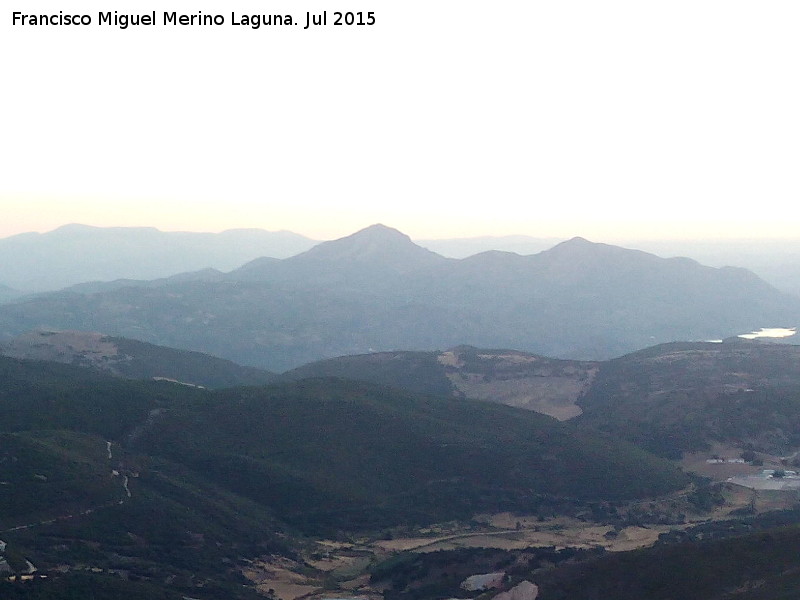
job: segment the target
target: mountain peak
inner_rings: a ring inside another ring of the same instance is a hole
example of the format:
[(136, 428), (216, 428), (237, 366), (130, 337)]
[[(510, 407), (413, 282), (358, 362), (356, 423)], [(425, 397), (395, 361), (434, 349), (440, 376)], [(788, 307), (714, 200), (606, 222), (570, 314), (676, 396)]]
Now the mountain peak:
[(583, 237), (579, 236), (575, 236), (564, 242), (562, 243), (571, 244), (592, 244), (594, 243), (590, 241)]
[(374, 224), (345, 237), (320, 243), (307, 251), (283, 260), (266, 263), (260, 258), (231, 273), (234, 278), (253, 280), (262, 279), (288, 281), (325, 282), (362, 280), (379, 273), (383, 276), (393, 276), (444, 262), (449, 260), (416, 244), (404, 233), (382, 224)]
[(602, 245), (590, 241), (583, 237), (577, 236), (559, 243), (552, 248), (585, 248), (594, 246), (598, 246)]
[(614, 247), (604, 244), (592, 242), (582, 237), (577, 236), (557, 244), (548, 250), (543, 252), (541, 256), (547, 256), (552, 259), (575, 260), (582, 260)]
[(400, 234), (400, 235), (404, 236), (406, 235), (394, 228), (388, 226), (381, 223), (376, 223), (365, 227), (351, 235), (356, 235), (367, 232), (380, 232)]
[(577, 236), (558, 244), (543, 253), (556, 257), (573, 258), (577, 259), (586, 258), (592, 256), (653, 256), (641, 251), (608, 244), (593, 242), (581, 237)]
[(360, 230), (342, 239), (357, 239), (361, 238), (365, 239), (382, 240), (387, 241), (391, 240), (412, 242), (410, 237), (398, 230), (380, 223), (376, 223)]
[(366, 263), (379, 264), (403, 271), (447, 259), (414, 243), (410, 237), (396, 229), (380, 224), (374, 224), (343, 238), (321, 243), (310, 250), (296, 257), (297, 261), (313, 261)]
[(537, 255), (539, 261), (549, 269), (560, 272), (561, 277), (582, 277), (590, 273), (596, 273), (617, 269), (622, 269), (627, 272), (632, 269), (648, 269), (652, 268), (661, 261), (666, 260), (640, 250), (626, 248), (614, 245), (593, 242), (581, 237), (575, 237), (558, 244), (552, 248)]

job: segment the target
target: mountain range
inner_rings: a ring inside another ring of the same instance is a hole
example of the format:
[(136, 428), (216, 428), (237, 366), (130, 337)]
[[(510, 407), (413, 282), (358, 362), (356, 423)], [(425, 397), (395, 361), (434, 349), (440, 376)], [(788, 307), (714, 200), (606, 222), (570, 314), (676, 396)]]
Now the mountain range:
[[(163, 232), (151, 227), (100, 227), (72, 224), (44, 233), (29, 232), (0, 239), (0, 303), (34, 292), (51, 291), (78, 284), (101, 284), (123, 279), (132, 280), (163, 279), (176, 274), (211, 269), (229, 271), (259, 257), (284, 258), (306, 251), (319, 243), (315, 240), (293, 232), (256, 229), (229, 230), (221, 233)], [(718, 267), (734, 265), (750, 269), (779, 289), (797, 294), (800, 290), (800, 241), (796, 239), (743, 239), (721, 240), (628, 240), (624, 246), (653, 253), (661, 257), (688, 256), (706, 265)], [(461, 259), (488, 251), (500, 251), (526, 255), (535, 254), (551, 249), (565, 238), (545, 238), (522, 235), (508, 235), (445, 239), (417, 239), (418, 245), (446, 257)]]
[(0, 306), (0, 335), (6, 339), (35, 329), (96, 331), (167, 346), (209, 353), (246, 365), (278, 372), (323, 358), (397, 349), (435, 350), (465, 344), (488, 348), (513, 348), (559, 358), (605, 359), (662, 342), (722, 338), (768, 326), (795, 326), (800, 320), (800, 299), (780, 292), (745, 269), (705, 267), (689, 259), (664, 259), (648, 253), (573, 238), (539, 254), (524, 256), (502, 252), (487, 252), (464, 259), (449, 259), (414, 244), (405, 234), (380, 224), (341, 239), (322, 243), (305, 252), (285, 259), (260, 258), (230, 272), (208, 271), (153, 281), (127, 281), (83, 291), (79, 288), (44, 295)]
[[(800, 240), (796, 238), (782, 239), (748, 239), (671, 240), (633, 239), (613, 243), (655, 254), (661, 257), (689, 257), (708, 266), (720, 267), (733, 265), (746, 268), (782, 291), (800, 294)], [(553, 238), (540, 238), (522, 235), (509, 236), (491, 236), (438, 240), (434, 239), (416, 240), (419, 245), (449, 257), (463, 258), (486, 251), (495, 250), (511, 252), (524, 255), (533, 254), (546, 250), (565, 240)]]
[(23, 292), (52, 291), (83, 282), (114, 280), (124, 278), (148, 280), (206, 268), (229, 270), (260, 256), (286, 257), (307, 250), (317, 242), (289, 231), (272, 232), (259, 229), (236, 229), (220, 233), (164, 232), (148, 227), (98, 227), (70, 224), (42, 234), (31, 232), (0, 239), (0, 283)]
[(24, 293), (14, 289), (6, 285), (0, 284), (0, 304), (16, 299), (25, 295)]

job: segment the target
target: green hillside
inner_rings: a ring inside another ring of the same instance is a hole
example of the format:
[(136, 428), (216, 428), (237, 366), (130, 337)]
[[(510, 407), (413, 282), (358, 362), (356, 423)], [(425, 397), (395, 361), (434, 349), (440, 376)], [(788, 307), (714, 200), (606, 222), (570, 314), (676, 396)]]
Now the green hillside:
[(552, 416), (560, 420), (567, 420), (581, 413), (575, 403), (589, 387), (598, 368), (598, 363), (589, 361), (560, 360), (510, 349), (484, 349), (461, 345), (441, 352), (392, 351), (339, 357), (311, 363), (284, 373), (280, 379), (294, 380), (312, 377), (337, 377), (399, 387), (415, 393), (462, 397), (504, 404), (534, 411)]
[(604, 431), (659, 454), (676, 459), (684, 452), (705, 449), (715, 442), (782, 456), (800, 448), (800, 346), (734, 339), (719, 343), (674, 343), (655, 346), (608, 361), (600, 362), (558, 360), (511, 350), (490, 350), (461, 346), (439, 353), (396, 351), (335, 358), (306, 365), (283, 374), (283, 379), (316, 375), (336, 376), (397, 386), (416, 392), (437, 393), (503, 403), (549, 414), (560, 419), (576, 418), (581, 428)]
[(98, 333), (79, 331), (45, 331), (40, 330), (26, 333), (0, 344), (0, 354), (16, 358), (51, 361), (85, 367), (130, 379), (157, 379), (170, 380), (192, 385), (212, 388), (264, 384), (274, 380), (275, 374), (252, 367), (245, 367), (224, 359), (202, 353), (176, 349), (125, 338), (108, 336)]
[(21, 360), (0, 356), (0, 432), (12, 432), (37, 429), (67, 429), (100, 435), (109, 440), (118, 440), (135, 429), (136, 425), (146, 422), (151, 411), (201, 397), (208, 392), (166, 382), (126, 381), (86, 369), (49, 362)]
[(69, 432), (49, 432), (0, 434), (0, 479), (3, 483), (0, 495), (0, 532), (31, 523), (36, 523), (66, 514), (76, 514), (94, 506), (109, 506), (121, 499), (122, 486), (112, 480), (106, 458), (106, 444), (102, 439)]
[(679, 598), (685, 600), (785, 600), (797, 598), (800, 593), (800, 572), (797, 568), (797, 556), (800, 551), (800, 529), (796, 525), (725, 539), (658, 546), (631, 552), (612, 553), (594, 560), (563, 565), (553, 570), (527, 574), (540, 586), (540, 600), (594, 600), (600, 598), (613, 598), (617, 600), (671, 600)]
[[(293, 551), (284, 534), (285, 530), (268, 509), (218, 487), (185, 469), (162, 459), (130, 454), (116, 444), (110, 445), (100, 437), (66, 431), (41, 431), (0, 435), (0, 536), (7, 544), (4, 557), (15, 572), (25, 572), (25, 560), (32, 560), (39, 572), (53, 574), (56, 569), (67, 565), (67, 584), (81, 588), (81, 578), (100, 572), (142, 581), (173, 582), (169, 587), (199, 598), (250, 598), (241, 585), (245, 582), (233, 566), (241, 558), (273, 553), (291, 555)], [(101, 589), (120, 589), (119, 582), (100, 583)], [(53, 589), (44, 583), (39, 589), (46, 599)], [(141, 586), (141, 590), (159, 591), (160, 587)]]
[(800, 443), (800, 346), (734, 340), (724, 343), (677, 343), (657, 346), (603, 363), (591, 387), (579, 402), (584, 412), (578, 421), (584, 427), (603, 430), (665, 456), (679, 456), (681, 452), (706, 448), (711, 442), (718, 441), (769, 453), (786, 454)]
[(431, 352), (397, 351), (338, 357), (307, 364), (284, 373), (280, 378), (286, 380), (297, 380), (316, 377), (334, 377), (402, 388), (412, 392), (433, 395), (448, 396), (454, 394), (455, 388), (447, 376), (445, 368), (438, 360), (439, 352)]
[(669, 464), (605, 436), (573, 430), (543, 415), (490, 403), (437, 397), (420, 397), (389, 388), (341, 380), (319, 379), (269, 387), (226, 390), (215, 393), (208, 403), (165, 414), (137, 440), (137, 451), (165, 456), (188, 465), (230, 489), (274, 508), (280, 517), (309, 531), (322, 527), (358, 528), (405, 522), (424, 522), (469, 517), (474, 511), (496, 509), (535, 509), (538, 495), (554, 495), (580, 500), (620, 500), (663, 493), (685, 485), (686, 478)]
[(115, 367), (122, 376), (135, 379), (143, 379), (159, 377), (211, 388), (230, 387), (240, 385), (262, 385), (275, 380), (275, 375), (262, 369), (242, 366), (227, 360), (200, 353), (181, 350), (146, 343), (126, 338), (110, 337), (109, 341), (115, 345), (124, 359)]
[[(800, 546), (800, 528), (797, 524), (798, 511), (794, 510), (708, 523), (662, 535), (655, 545), (637, 550), (614, 552), (602, 548), (535, 546), (509, 550), (497, 548), (465, 548), (418, 553), (404, 552), (373, 565), (370, 572), (372, 582), (384, 589), (385, 600), (424, 600), (459, 597), (488, 599), (513, 588), (523, 581), (533, 582), (539, 587), (537, 600), (677, 600), (779, 600), (797, 598), (800, 591), (800, 573), (795, 560)], [(460, 585), (470, 574), (502, 572), (506, 575), (500, 589), (483, 592), (467, 592)]]
[[(177, 590), (169, 590), (152, 583), (127, 581), (115, 576), (86, 573), (78, 573), (33, 580), (22, 584), (0, 580), (0, 596), (5, 600), (136, 600), (182, 600), (188, 596)], [(254, 599), (259, 597), (253, 593)]]
[(477, 509), (529, 506), (536, 494), (563, 496), (578, 500), (621, 499), (658, 494), (684, 485), (684, 477), (668, 465), (637, 449), (594, 433), (578, 432), (543, 415), (489, 403), (437, 397), (421, 397), (381, 386), (330, 379), (309, 380), (259, 388), (235, 388), (211, 392), (165, 382), (125, 381), (70, 366), (0, 357), (0, 431), (69, 429), (128, 444), (138, 454), (164, 457), (198, 472), (222, 486), (272, 508), (281, 517), (310, 528), (342, 519), (354, 528), (387, 522), (424, 521), (468, 516)]
[[(199, 599), (248, 598), (253, 588), (242, 579), (242, 561), (270, 555), (291, 556), (305, 543), (299, 533), (343, 536), (350, 532), (469, 518), (479, 511), (517, 510), (534, 512), (542, 506), (564, 506), (573, 510), (601, 500), (618, 501), (659, 495), (685, 486), (687, 478), (669, 463), (610, 437), (581, 431), (534, 412), (485, 402), (413, 394), (392, 388), (337, 379), (313, 379), (261, 387), (232, 388), (214, 391), (166, 382), (124, 380), (75, 366), (0, 357), (0, 539), (7, 543), (5, 557), (14, 573), (24, 572), (27, 559), (45, 573), (83, 585), (81, 577), (123, 573), (168, 595), (174, 590)], [(31, 590), (52, 591), (48, 583), (37, 583)], [(66, 576), (52, 573), (56, 567), (68, 569)], [(104, 578), (98, 585), (116, 588)]]

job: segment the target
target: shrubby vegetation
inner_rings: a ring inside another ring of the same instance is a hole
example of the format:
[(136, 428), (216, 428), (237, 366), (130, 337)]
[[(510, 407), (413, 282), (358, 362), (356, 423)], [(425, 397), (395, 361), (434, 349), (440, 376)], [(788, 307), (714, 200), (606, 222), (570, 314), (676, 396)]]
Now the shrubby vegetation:
[(0, 596), (5, 600), (161, 600), (181, 600), (182, 596), (179, 591), (166, 589), (161, 586), (140, 582), (125, 581), (116, 576), (76, 573), (67, 575), (37, 579), (27, 582), (0, 582)]
[(482, 590), (468, 591), (459, 586), (469, 576), (480, 573), (503, 572), (512, 580), (528, 574), (532, 570), (554, 567), (563, 563), (590, 559), (604, 554), (603, 549), (585, 549), (545, 547), (509, 551), (493, 549), (474, 548), (424, 553), (403, 552), (370, 568), (370, 582), (389, 587), (384, 593), (385, 600), (426, 600), (450, 598), (467, 598), (484, 597), (486, 592)]
[(437, 361), (439, 352), (382, 352), (363, 355), (338, 357), (305, 365), (284, 373), (280, 378), (286, 380), (297, 380), (312, 377), (336, 377), (357, 381), (363, 381), (405, 389), (414, 393), (445, 396), (452, 395), (454, 387), (445, 374), (445, 368)]
[(187, 465), (231, 490), (274, 508), (280, 517), (312, 533), (320, 527), (359, 528), (411, 522), (421, 523), (467, 517), (477, 511), (495, 509), (529, 509), (541, 494), (585, 500), (619, 500), (663, 493), (680, 487), (688, 481), (676, 468), (637, 449), (600, 435), (576, 431), (543, 415), (499, 405), (448, 398), (421, 397), (370, 384), (320, 379), (263, 388), (232, 389), (216, 393), (211, 401), (166, 414), (135, 443), (138, 451), (165, 456)]
[(104, 574), (76, 572), (62, 575), (58, 574), (23, 582), (8, 582), (0, 581), (0, 597), (4, 600), (185, 600), (188, 596), (200, 600), (263, 600), (264, 597), (252, 590), (239, 585), (219, 584), (211, 581), (201, 588), (191, 586), (181, 589), (180, 585), (167, 586), (159, 583), (131, 578), (123, 579), (113, 574)]
[[(610, 553), (598, 558), (529, 574), (540, 587), (542, 600), (593, 600), (599, 598), (613, 598), (617, 600), (669, 600), (677, 598), (688, 600), (721, 600), (733, 597), (749, 600), (762, 600), (795, 597), (800, 586), (800, 576), (796, 569), (796, 558), (800, 548), (800, 527), (791, 526), (752, 534), (721, 539), (670, 544), (629, 552)], [(775, 595), (779, 589), (793, 590), (794, 596)]]
[(796, 368), (800, 355), (800, 347), (764, 344), (742, 340), (720, 344), (686, 343), (665, 344), (603, 363), (594, 383), (579, 403), (584, 412), (577, 421), (584, 427), (603, 430), (665, 457), (679, 458), (683, 452), (706, 449), (714, 441), (734, 444), (751, 450), (782, 454), (800, 445), (800, 376)]
[(211, 388), (231, 387), (238, 385), (259, 385), (268, 383), (274, 380), (276, 376), (270, 372), (255, 368), (242, 366), (232, 362), (205, 354), (180, 350), (146, 343), (126, 338), (109, 338), (109, 341), (115, 344), (124, 359), (113, 366), (123, 376), (135, 379), (149, 379), (155, 376), (167, 377), (180, 381)]
[[(617, 513), (616, 502), (654, 496), (683, 487), (689, 479), (669, 463), (606, 434), (506, 406), (447, 397), (425, 396), (372, 384), (333, 379), (303, 380), (276, 385), (209, 391), (166, 383), (124, 381), (68, 366), (0, 359), (0, 481), (7, 482), (0, 495), (0, 528), (14, 569), (32, 555), (41, 569), (68, 563), (73, 571), (56, 579), (19, 584), (3, 597), (66, 600), (95, 581), (99, 598), (113, 598), (120, 585), (131, 585), (129, 597), (174, 598), (174, 593), (204, 599), (251, 598), (237, 567), (243, 559), (270, 554), (296, 556), (297, 532), (342, 536), (349, 531), (468, 518), (476, 512), (507, 510), (537, 514), (569, 513), (620, 525), (674, 518), (656, 506)], [(391, 584), (386, 597), (408, 600), (453, 597), (466, 575), (499, 568), (515, 579), (528, 578), (542, 586), (544, 600), (563, 598), (700, 598), (715, 600), (720, 589), (743, 588), (746, 600), (763, 600), (746, 586), (761, 572), (764, 589), (782, 593), (794, 585), (787, 557), (800, 549), (800, 536), (793, 527), (761, 531), (767, 522), (739, 519), (724, 526), (709, 525), (664, 539), (652, 550), (617, 555), (549, 549), (403, 555), (372, 570), (372, 578)], [(724, 401), (743, 395), (742, 420), (726, 423), (707, 401), (717, 432), (735, 432), (746, 423), (776, 423), (760, 397), (785, 419), (791, 408), (791, 396), (731, 392)], [(699, 510), (712, 509), (721, 499), (714, 486), (699, 486), (685, 501)], [(703, 595), (667, 578), (694, 561), (690, 576), (700, 578)], [(767, 524), (772, 528), (797, 520), (791, 512)], [(753, 564), (739, 571), (718, 565), (747, 560)], [(605, 406), (635, 408), (616, 398)], [(645, 409), (638, 425), (656, 414)], [(122, 487), (122, 477), (128, 477), (130, 498)]]
[(0, 356), (0, 432), (14, 432), (27, 430), (64, 429), (100, 435), (106, 439), (119, 441), (138, 424), (146, 422), (151, 410), (196, 401), (203, 397), (204, 391), (164, 382), (130, 381), (121, 380), (85, 369), (49, 362), (19, 360)]

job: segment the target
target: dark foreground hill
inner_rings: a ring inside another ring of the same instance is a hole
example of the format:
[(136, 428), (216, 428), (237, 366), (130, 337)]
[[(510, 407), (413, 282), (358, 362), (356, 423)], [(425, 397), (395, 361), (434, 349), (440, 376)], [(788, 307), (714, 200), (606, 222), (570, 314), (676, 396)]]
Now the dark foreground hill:
[[(797, 510), (760, 517), (709, 523), (663, 536), (654, 547), (622, 552), (608, 552), (600, 548), (531, 547), (508, 551), (485, 548), (472, 548), (415, 554), (407, 553), (391, 558), (371, 569), (371, 581), (386, 588), (386, 600), (421, 600), (452, 597), (475, 597), (459, 585), (471, 574), (497, 572), (505, 573), (499, 589), (485, 591), (478, 597), (509, 600), (509, 590), (517, 589), (510, 598), (524, 600), (675, 600), (787, 600), (797, 598), (800, 591), (800, 574), (795, 559), (800, 548), (800, 527), (796, 526)], [(538, 587), (538, 594), (532, 593), (533, 584)], [(527, 587), (527, 595), (519, 593)]]
[(578, 432), (543, 415), (491, 403), (435, 397), (419, 397), (389, 388), (340, 380), (319, 379), (263, 388), (223, 390), (214, 394), (209, 404), (164, 414), (135, 441), (137, 451), (164, 456), (191, 467), (229, 489), (272, 507), (280, 517), (303, 529), (376, 527), (386, 523), (423, 522), (467, 517), (475, 512), (515, 507), (518, 511), (535, 509), (541, 497), (554, 496), (578, 500), (620, 500), (665, 493), (686, 483), (683, 474), (633, 447), (587, 432)]
[(671, 600), (677, 598), (693, 600), (790, 600), (800, 595), (800, 573), (797, 568), (797, 555), (800, 550), (800, 527), (795, 525), (724, 539), (690, 542), (672, 545), (663, 545), (636, 551), (610, 554), (603, 557), (528, 574), (540, 587), (539, 600), (592, 600), (600, 598), (613, 598), (617, 600)]
[[(216, 485), (184, 466), (158, 457), (129, 452), (125, 447), (160, 413), (200, 402), (210, 391), (164, 382), (129, 381), (71, 365), (0, 357), (0, 540), (6, 543), (2, 558), (14, 574), (28, 573), (30, 561), (39, 573), (57, 575), (59, 582), (25, 589), (43, 594), (32, 598), (62, 598), (55, 591), (73, 590), (63, 598), (81, 597), (80, 589), (97, 589), (96, 598), (120, 598), (129, 581), (138, 581), (130, 587), (133, 597), (175, 598), (175, 594), (209, 600), (254, 598), (235, 564), (241, 557), (275, 552), (291, 554), (294, 542), (284, 535), (285, 528), (267, 508)], [(165, 589), (163, 581), (174, 581)]]
[[(235, 566), (242, 557), (274, 553), (292, 555), (292, 546), (283, 527), (266, 507), (249, 501), (198, 477), (181, 466), (156, 458), (129, 454), (117, 442), (110, 443), (100, 437), (64, 430), (0, 434), (0, 537), (5, 542), (2, 554), (7, 570), (20, 575), (34, 570), (56, 581), (1, 587), (0, 597), (43, 598), (172, 598), (189, 597), (212, 600), (257, 598)], [(41, 596), (21, 594), (19, 586), (32, 586)], [(72, 595), (59, 596), (67, 589)]]
[(683, 487), (688, 479), (665, 461), (603, 435), (577, 431), (543, 415), (499, 405), (457, 399), (422, 397), (375, 385), (319, 379), (268, 386), (211, 391), (165, 382), (131, 381), (68, 365), (0, 357), (0, 532), (13, 571), (21, 573), (27, 559), (44, 572), (66, 564), (71, 572), (94, 568), (125, 572), (150, 583), (171, 581), (167, 589), (181, 589), (194, 598), (237, 598), (226, 591), (242, 585), (240, 563), (265, 554), (291, 555), (302, 540), (291, 531), (319, 534), (470, 518), (477, 511), (578, 507), (591, 503), (653, 496)]
[(35, 329), (99, 331), (156, 344), (205, 352), (244, 364), (279, 371), (324, 358), (398, 349), (434, 350), (464, 344), (490, 348), (509, 348), (563, 358), (602, 359), (666, 341), (717, 339), (763, 327), (796, 325), (800, 318), (800, 299), (782, 294), (745, 269), (705, 267), (688, 259), (664, 259), (642, 252), (575, 239), (533, 256), (489, 252), (461, 260), (447, 259), (418, 246), (400, 232), (377, 225), (342, 239), (321, 244), (304, 253), (283, 260), (259, 259), (221, 277), (217, 272), (159, 282), (81, 293), (81, 288), (0, 306), (0, 336), (10, 337)]
[(52, 362), (23, 360), (0, 356), (0, 432), (14, 432), (32, 430), (65, 429), (98, 435), (108, 440), (120, 441), (140, 424), (146, 422), (151, 414), (172, 408), (181, 403), (191, 403), (209, 393), (204, 390), (166, 382), (130, 381), (120, 379), (92, 370)]
[[(252, 586), (242, 579), (241, 566), (258, 555), (294, 556), (306, 542), (298, 532), (329, 533), (469, 517), (476, 511), (512, 510), (530, 514), (560, 506), (598, 506), (600, 502), (652, 497), (685, 485), (686, 478), (666, 462), (606, 435), (583, 431), (533, 412), (463, 398), (424, 396), (372, 384), (330, 379), (311, 379), (266, 386), (211, 391), (165, 382), (131, 381), (68, 365), (0, 357), (0, 540), (6, 543), (2, 558), (19, 574), (31, 564), (53, 578), (0, 589), (9, 598), (63, 599), (86, 596), (86, 589), (102, 600), (120, 597), (219, 600), (256, 598)], [(542, 561), (520, 563), (512, 555), (495, 557), (517, 580), (528, 579), (541, 587), (541, 598), (689, 598), (765, 600), (793, 597), (800, 585), (795, 566), (799, 536), (791, 526), (717, 541), (709, 534), (671, 536), (684, 541), (635, 552), (605, 555), (550, 549), (526, 550), (526, 556), (542, 556)], [(785, 381), (792, 347), (751, 344), (715, 345), (729, 370), (719, 373), (719, 384), (756, 385), (761, 381)], [(636, 360), (673, 366), (660, 376), (676, 387), (716, 364), (711, 346), (689, 344), (650, 349)], [(458, 349), (464, 363), (500, 366), (474, 349)], [(431, 576), (444, 583), (447, 556), (432, 556)], [(425, 598), (434, 596), (394, 595), (389, 589), (385, 598)]]

